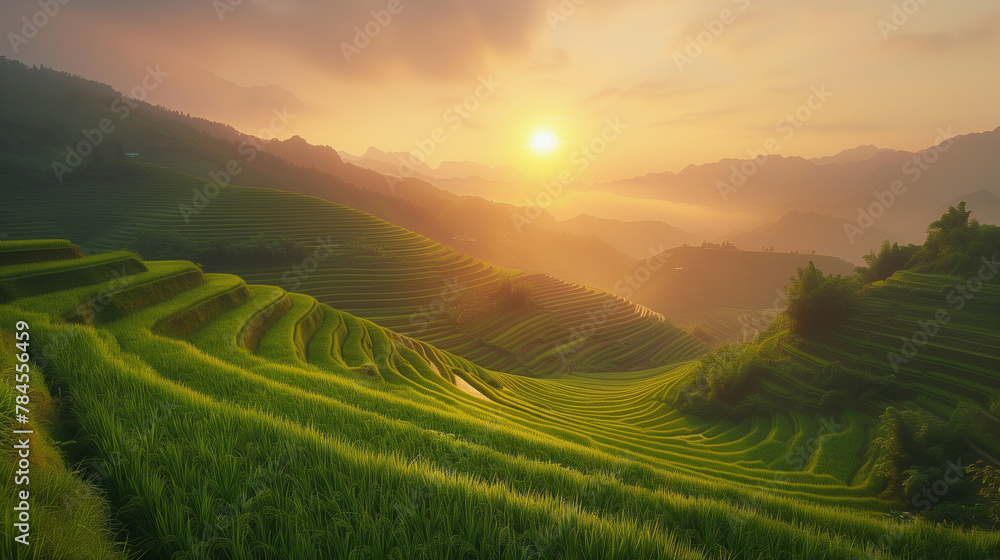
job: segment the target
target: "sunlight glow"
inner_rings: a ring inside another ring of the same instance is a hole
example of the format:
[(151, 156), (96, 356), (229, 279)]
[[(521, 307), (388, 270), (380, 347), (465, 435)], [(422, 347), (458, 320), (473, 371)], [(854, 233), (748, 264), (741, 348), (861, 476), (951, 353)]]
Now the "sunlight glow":
[(536, 154), (545, 155), (552, 152), (559, 144), (558, 138), (549, 130), (540, 130), (533, 135), (530, 142), (530, 147)]

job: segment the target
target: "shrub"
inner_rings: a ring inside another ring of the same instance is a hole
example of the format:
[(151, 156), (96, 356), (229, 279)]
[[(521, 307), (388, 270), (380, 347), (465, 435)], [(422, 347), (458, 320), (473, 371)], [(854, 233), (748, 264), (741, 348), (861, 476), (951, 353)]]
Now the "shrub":
[(860, 298), (859, 287), (855, 278), (825, 275), (810, 261), (807, 267), (798, 269), (797, 276), (791, 279), (787, 312), (790, 322), (791, 333), (798, 335), (811, 335), (821, 332), (838, 323), (852, 314), (858, 305)]
[(521, 309), (526, 307), (533, 303), (533, 287), (530, 283), (523, 281), (516, 283), (510, 291), (510, 302), (515, 309)]
[(682, 387), (676, 403), (682, 408), (693, 412), (695, 408), (705, 410), (704, 404), (714, 401), (731, 407), (736, 406), (746, 398), (755, 377), (760, 374), (762, 363), (756, 347), (749, 344), (728, 344), (702, 357), (694, 371), (690, 381)]
[(815, 383), (822, 388), (844, 390), (851, 398), (858, 398), (865, 394), (872, 395), (890, 396), (893, 391), (897, 391), (901, 388), (895, 376), (891, 374), (883, 376), (876, 375), (867, 371), (845, 367), (836, 362), (825, 365), (821, 374), (815, 378)]
[(503, 308), (510, 310), (516, 310), (523, 309), (529, 306), (533, 303), (533, 286), (526, 281), (514, 281), (510, 273), (504, 272), (500, 277), (497, 284), (496, 297), (499, 305)]
[(300, 262), (310, 253), (304, 245), (283, 236), (274, 237), (266, 236), (262, 233), (250, 239), (235, 241), (220, 239), (201, 241), (174, 229), (166, 231), (147, 230), (142, 232), (128, 247), (148, 260), (187, 260), (199, 263), (210, 269), (224, 269), (228, 267), (243, 265), (250, 261), (256, 265), (271, 266), (281, 266)]
[(891, 243), (885, 239), (878, 254), (873, 250), (863, 257), (868, 267), (858, 267), (854, 270), (860, 277), (862, 283), (867, 284), (877, 281), (885, 280), (897, 271), (904, 269), (908, 263), (921, 247), (913, 244), (901, 246), (897, 243)]
[[(970, 219), (971, 211), (967, 211), (964, 200), (956, 207), (949, 207), (948, 211), (938, 220), (929, 225), (925, 242), (912, 258), (906, 267), (919, 272), (945, 274), (960, 276), (971, 276), (977, 274), (982, 264), (982, 259), (993, 260), (1000, 252), (1000, 227), (993, 225), (983, 225), (974, 219)], [(990, 278), (982, 280), (994, 283), (1000, 282), (1000, 275), (994, 275)]]
[(967, 472), (972, 475), (972, 479), (982, 485), (979, 491), (984, 507), (988, 509), (990, 519), (995, 524), (1000, 524), (1000, 470), (986, 464), (980, 459), (976, 464), (970, 466)]
[[(910, 505), (912, 497), (943, 477), (943, 470), (950, 460), (967, 455), (971, 451), (965, 437), (972, 429), (976, 410), (968, 406), (959, 406), (947, 423), (925, 411), (907, 410), (901, 411), (890, 406), (881, 417), (877, 436), (873, 441), (876, 457), (874, 472), (876, 477), (884, 486), (883, 494), (885, 498), (898, 500), (902, 504)], [(949, 492), (947, 500), (956, 501), (961, 499), (961, 491), (956, 487), (954, 492)]]

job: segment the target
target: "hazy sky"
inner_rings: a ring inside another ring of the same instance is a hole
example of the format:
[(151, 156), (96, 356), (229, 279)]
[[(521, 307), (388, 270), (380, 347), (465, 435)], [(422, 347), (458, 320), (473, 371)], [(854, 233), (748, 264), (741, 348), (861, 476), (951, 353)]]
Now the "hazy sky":
[[(941, 126), (958, 134), (991, 130), (1000, 125), (1000, 5), (994, 0), (841, 0), (837, 2), (756, 0), (676, 1), (610, 0), (389, 0), (329, 2), (314, 0), (70, 0), (53, 16), (38, 16), (38, 1), (4, 0), (0, 5), (0, 23), (7, 39), (0, 53), (30, 64), (41, 64), (107, 82), (126, 92), (141, 84), (148, 65), (170, 74), (148, 97), (151, 102), (232, 124), (253, 134), (272, 121), (272, 110), (286, 109), (297, 116), (278, 136), (298, 135), (357, 155), (373, 144), (386, 151), (431, 151), (428, 161), (465, 160), (537, 170), (570, 169), (578, 179), (596, 181), (683, 168), (687, 164), (744, 156), (773, 137), (783, 155), (824, 156), (861, 144), (916, 150), (931, 144)], [(545, 127), (562, 140), (558, 151), (542, 156), (529, 150), (530, 137)], [(30, 39), (22, 17), (47, 22)], [(603, 134), (588, 157), (572, 153)]]

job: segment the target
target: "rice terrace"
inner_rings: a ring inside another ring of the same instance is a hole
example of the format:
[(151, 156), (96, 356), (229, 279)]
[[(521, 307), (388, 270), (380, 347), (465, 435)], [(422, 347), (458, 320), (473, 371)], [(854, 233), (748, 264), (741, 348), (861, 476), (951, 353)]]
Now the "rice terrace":
[(996, 8), (968, 2), (891, 4), (621, 3), (457, 0), (323, 3), (309, 1), (85, 3), (43, 1), (0, 5), (6, 39), (0, 68), (0, 559), (351, 559), (1000, 560), (1000, 127), (1000, 78), (991, 70), (1000, 41)]

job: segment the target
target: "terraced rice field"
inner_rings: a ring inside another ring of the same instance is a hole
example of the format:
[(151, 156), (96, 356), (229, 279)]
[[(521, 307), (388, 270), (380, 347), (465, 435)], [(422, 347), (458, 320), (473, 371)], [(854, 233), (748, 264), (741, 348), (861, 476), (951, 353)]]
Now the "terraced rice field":
[[(872, 420), (859, 412), (829, 419), (791, 413), (737, 425), (683, 417), (665, 403), (684, 380), (690, 363), (624, 373), (584, 372), (543, 380), (482, 368), (474, 362), (320, 302), (318, 298), (224, 274), (205, 274), (186, 262), (146, 262), (117, 253), (0, 268), (0, 285), (7, 287), (30, 275), (36, 290), (0, 306), (0, 325), (28, 321), (36, 359), (53, 389), (66, 397), (68, 419), (78, 437), (63, 448), (106, 493), (132, 551), (153, 557), (272, 558), (844, 558), (997, 558), (1000, 534), (958, 531), (922, 522), (899, 523), (885, 515), (888, 505), (874, 498), (865, 448)], [(121, 278), (107, 261), (140, 264)], [(83, 270), (78, 286), (62, 285), (62, 273)], [(0, 255), (32, 251), (30, 243), (11, 250), (0, 242)], [(540, 281), (538, 298), (550, 297)]]
[[(956, 288), (967, 285), (965, 279), (901, 271), (866, 290), (864, 313), (824, 336), (802, 342), (794, 348), (783, 344), (774, 349), (774, 355), (786, 355), (805, 363), (819, 365), (836, 362), (846, 366), (885, 375), (892, 374), (907, 385), (907, 400), (918, 400), (921, 407), (945, 419), (965, 400), (987, 408), (1000, 392), (1000, 333), (996, 328), (996, 318), (1000, 310), (1000, 286), (985, 284), (967, 300)], [(771, 380), (775, 387), (790, 387), (794, 380), (776, 376)], [(990, 450), (996, 455), (1000, 446)]]
[[(485, 368), (538, 376), (570, 371), (636, 371), (689, 359), (705, 351), (704, 344), (673, 326), (659, 314), (610, 293), (565, 282), (550, 277), (500, 269), (360, 211), (311, 197), (277, 190), (226, 187), (194, 214), (182, 214), (180, 204), (194, 210), (192, 189), (202, 190), (204, 181), (146, 165), (135, 175), (107, 183), (52, 187), (51, 193), (9, 193), (10, 203), (0, 210), (5, 232), (15, 238), (64, 237), (79, 243), (85, 252), (107, 252), (127, 247), (143, 230), (175, 231), (199, 241), (235, 242), (251, 238), (263, 231), (304, 243), (313, 255), (299, 264), (268, 268), (250, 264), (231, 270), (252, 283), (274, 285), (306, 294), (323, 303), (469, 358)], [(522, 308), (456, 322), (452, 307), (456, 301), (495, 286), (504, 272), (531, 286), (533, 304)], [(65, 204), (52, 209), (44, 201), (57, 196)]]

